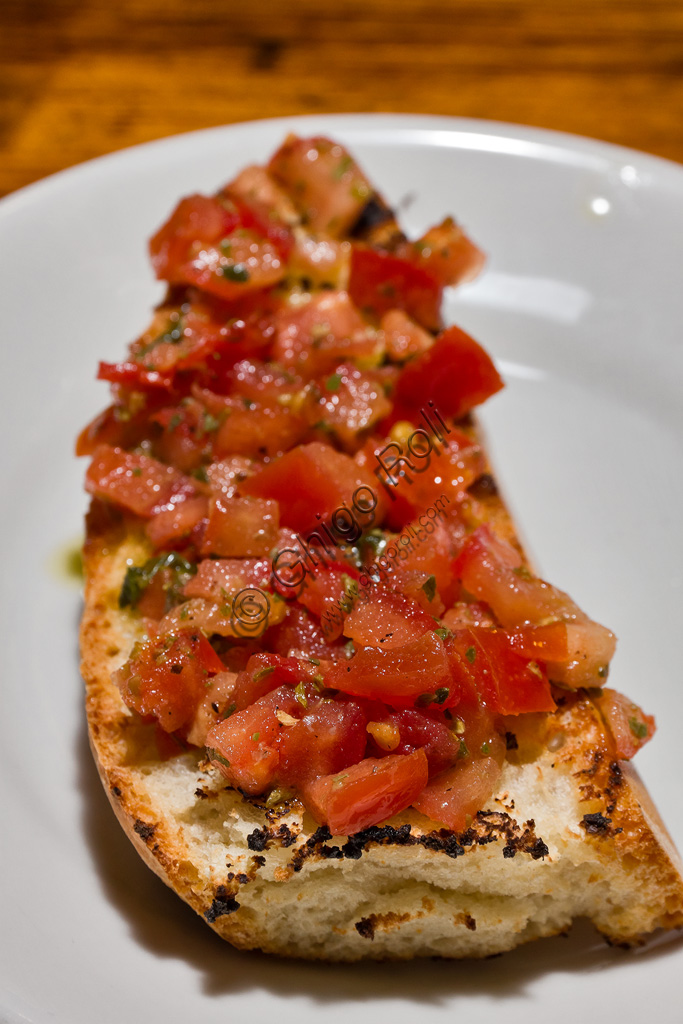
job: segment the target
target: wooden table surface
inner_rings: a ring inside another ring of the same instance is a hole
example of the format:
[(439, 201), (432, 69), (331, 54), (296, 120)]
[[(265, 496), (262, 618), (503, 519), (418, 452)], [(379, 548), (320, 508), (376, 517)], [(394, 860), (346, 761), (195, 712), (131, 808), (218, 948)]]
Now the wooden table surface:
[(207, 126), (294, 113), (380, 111), (432, 113), (489, 118), (564, 130), (617, 142), (683, 162), (683, 0), (340, 0), (326, 4), (325, 0), (0, 0), (0, 195), (69, 165), (136, 143)]

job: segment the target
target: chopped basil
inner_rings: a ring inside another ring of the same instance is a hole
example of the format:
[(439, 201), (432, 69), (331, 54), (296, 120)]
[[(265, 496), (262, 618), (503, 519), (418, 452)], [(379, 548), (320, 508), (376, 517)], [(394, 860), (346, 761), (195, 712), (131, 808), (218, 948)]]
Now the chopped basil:
[(208, 433), (217, 430), (221, 422), (218, 418), (207, 412), (205, 412), (203, 418), (202, 426), (205, 433)]
[(443, 704), (447, 700), (450, 695), (450, 688), (446, 687), (439, 687), (435, 692), (435, 703), (439, 704)]
[(465, 655), (470, 664), (474, 664), (476, 657), (476, 650), (472, 645), (466, 650)]
[(206, 747), (207, 756), (212, 762), (216, 762), (226, 768), (230, 768), (230, 762), (218, 751), (214, 748)]
[(648, 729), (646, 724), (633, 717), (628, 719), (630, 730), (635, 737), (639, 739), (644, 739), (647, 737)]
[(308, 702), (305, 691), (305, 687), (303, 682), (299, 682), (294, 689), (295, 697), (297, 701), (302, 707), (307, 708), (308, 706)]
[(169, 552), (150, 559), (141, 566), (128, 566), (119, 597), (119, 608), (135, 607), (143, 594), (158, 572), (167, 569), (171, 570), (171, 579), (169, 584), (166, 588), (167, 596), (171, 603), (176, 603), (182, 595), (182, 590), (191, 577), (196, 573), (197, 569), (196, 565), (188, 561), (176, 552)]
[(338, 181), (352, 168), (353, 164), (352, 158), (346, 153), (340, 160), (333, 172), (333, 178)]
[(436, 593), (436, 579), (434, 575), (430, 575), (422, 585), (421, 588), (430, 602), (434, 600)]
[(529, 570), (524, 566), (520, 566), (513, 569), (513, 573), (522, 579), (529, 580), (533, 578)]
[(440, 627), (433, 630), (439, 638), (443, 641), (447, 640), (453, 635), (451, 631), (444, 627)]
[(259, 740), (260, 736), (260, 732), (256, 731), (258, 732), (253, 733), (251, 737), (251, 738), (253, 742), (257, 742)]
[(325, 384), (327, 390), (335, 392), (340, 388), (342, 381), (342, 377), (339, 373), (335, 373), (328, 377)]
[(240, 263), (227, 265), (219, 267), (219, 273), (228, 280), (240, 283), (246, 283), (249, 279), (249, 273), (246, 267)]
[(275, 671), (275, 666), (264, 666), (253, 673), (252, 679), (255, 683), (261, 680), (271, 674)]
[(490, 750), (490, 746), (487, 740), (481, 744), (481, 748), (480, 749), (482, 754), (487, 755), (489, 754)]
[(459, 745), (459, 753), (458, 751), (460, 757), (466, 757), (469, 753), (468, 748), (464, 740), (460, 740)]

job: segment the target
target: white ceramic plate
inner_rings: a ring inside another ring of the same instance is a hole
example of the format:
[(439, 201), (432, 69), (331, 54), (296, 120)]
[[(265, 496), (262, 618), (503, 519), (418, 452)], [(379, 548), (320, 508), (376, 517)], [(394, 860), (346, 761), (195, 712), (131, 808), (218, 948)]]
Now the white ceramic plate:
[(585, 924), (568, 939), (550, 940), (480, 964), (423, 963), (346, 968), (288, 963), (231, 951), (144, 867), (113, 818), (88, 752), (77, 658), (79, 591), (58, 572), (59, 557), (78, 536), (86, 503), (72, 446), (77, 430), (107, 402), (106, 387), (93, 381), (98, 358), (119, 359), (162, 292), (147, 266), (146, 240), (184, 192), (215, 189), (246, 163), (263, 160), (288, 131), (332, 134), (350, 145), (389, 200), (403, 205), (407, 228), (417, 231), (453, 211), (492, 257), (481, 280), (449, 297), (448, 316), (478, 337), (497, 358), (509, 385), (484, 411), (500, 478), (542, 571), (621, 636), (611, 679), (658, 716), (659, 733), (637, 762), (677, 841), (683, 847), (680, 752), (683, 694), (680, 678), (683, 474), (683, 167), (600, 143), (516, 126), (438, 118), (371, 115), (277, 120), (216, 129), (149, 144), (66, 171), (0, 203), (3, 462), (2, 698), (0, 720), (0, 1019), (71, 1024), (280, 1019), (333, 1024), (351, 1019), (480, 1021), (501, 1014), (508, 1024), (533, 1018), (565, 1023), (585, 1016), (624, 1021), (675, 1020), (683, 950), (677, 938), (638, 954), (609, 950)]

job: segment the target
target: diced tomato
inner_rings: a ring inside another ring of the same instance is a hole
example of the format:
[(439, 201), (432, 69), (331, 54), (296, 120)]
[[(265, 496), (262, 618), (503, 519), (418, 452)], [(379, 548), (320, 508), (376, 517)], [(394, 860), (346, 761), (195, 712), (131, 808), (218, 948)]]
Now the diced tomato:
[(348, 451), (357, 450), (360, 435), (389, 414), (391, 405), (377, 376), (360, 370), (349, 364), (341, 364), (328, 376), (317, 381), (320, 397), (311, 403), (305, 412), (312, 426), (321, 421)]
[(432, 272), (410, 261), (376, 249), (355, 245), (352, 254), (349, 293), (354, 304), (364, 313), (373, 314), (379, 318), (390, 310), (401, 309), (421, 325), (429, 330), (438, 330), (441, 325), (442, 286)]
[(129, 660), (113, 674), (126, 705), (141, 715), (154, 717), (165, 731), (172, 732), (185, 725), (192, 717), (205, 692), (207, 679), (224, 669), (222, 662), (200, 631), (180, 630), (175, 634), (137, 644)]
[(272, 358), (284, 366), (312, 377), (332, 370), (341, 360), (373, 361), (377, 352), (381, 357), (381, 347), (375, 335), (367, 326), (345, 291), (322, 290), (305, 303), (283, 306), (275, 315), (275, 337), (272, 350)]
[(387, 650), (399, 647), (418, 639), (434, 629), (434, 619), (415, 602), (401, 594), (392, 592), (380, 586), (375, 586), (365, 594), (365, 588), (359, 589), (360, 597), (344, 620), (344, 634), (359, 645)]
[(328, 641), (334, 641), (341, 635), (345, 614), (353, 605), (357, 593), (356, 570), (344, 563), (324, 562), (314, 570), (307, 573), (297, 593), (297, 601), (320, 619), (323, 632)]
[(228, 198), (211, 198), (195, 195), (182, 200), (170, 218), (150, 241), (150, 251), (157, 276), (172, 283), (191, 284), (224, 299), (237, 298), (246, 291), (264, 288), (276, 283), (285, 275), (286, 265), (277, 247), (266, 237), (253, 228), (254, 218), (239, 201), (232, 201)]
[(268, 163), (268, 171), (287, 192), (300, 212), (307, 229), (314, 233), (320, 232), (335, 237), (341, 237), (348, 233), (359, 216), (372, 190), (364, 174), (344, 147), (325, 138), (319, 137), (302, 139), (290, 134)]
[(227, 557), (257, 557), (268, 555), (278, 541), (279, 512), (277, 502), (254, 497), (236, 498), (226, 498), (214, 495), (210, 502), (208, 523), (201, 547), (202, 555), (212, 554)]
[(429, 229), (411, 248), (418, 263), (431, 271), (443, 285), (453, 285), (472, 280), (481, 272), (486, 260), (485, 254), (475, 245), (455, 222), (452, 217), (447, 217), (441, 223)]
[[(375, 480), (371, 474), (357, 466), (350, 457), (318, 441), (292, 449), (277, 460), (266, 465), (262, 471), (244, 481), (241, 487), (243, 493), (279, 501), (281, 522), (301, 533), (312, 530), (328, 520), (347, 503), (355, 509), (369, 509), (364, 513), (354, 512), (364, 529), (379, 521), (385, 506)], [(355, 514), (347, 507), (349, 515)]]
[(226, 498), (231, 498), (237, 496), (240, 483), (252, 473), (252, 460), (246, 456), (232, 455), (213, 462), (207, 469), (207, 475), (212, 492), (219, 494)]
[(199, 562), (196, 573), (185, 586), (184, 595), (189, 598), (197, 597), (221, 603), (245, 587), (259, 587), (268, 588), (271, 568), (270, 558), (217, 558), (205, 558)]
[(486, 706), (494, 712), (509, 715), (535, 711), (553, 711), (555, 706), (545, 672), (539, 664), (519, 655), (512, 650), (506, 637), (501, 631), (473, 628), (458, 630), (445, 642), (455, 679), (463, 689), (466, 685), (465, 680), (468, 676), (473, 680), (477, 690)]
[(354, 695), (380, 699), (395, 708), (434, 702), (440, 707), (452, 707), (459, 700), (459, 690), (454, 686), (448, 657), (442, 640), (432, 631), (399, 647), (388, 649), (370, 647), (358, 650), (348, 662), (335, 664), (325, 675), (325, 685)]
[(346, 835), (355, 833), (383, 821), (413, 804), (427, 783), (428, 765), (425, 753), (420, 749), (409, 755), (392, 755), (379, 759), (367, 758), (337, 774), (322, 776), (304, 788), (304, 801), (317, 821), (327, 824), (333, 835)]
[(501, 389), (503, 383), (490, 357), (478, 343), (458, 327), (452, 326), (443, 331), (430, 349), (405, 366), (399, 379), (396, 390), (397, 405), (416, 413), (431, 401), (442, 416), (451, 416), (458, 419)]
[(403, 362), (428, 350), (432, 345), (434, 340), (432, 336), (407, 315), (402, 309), (389, 309), (381, 318), (380, 326), (385, 338), (386, 351), (390, 359), (396, 362)]
[(436, 822), (458, 832), (468, 827), (469, 821), (478, 811), (482, 809), (493, 794), (501, 773), (501, 768), (493, 758), (486, 757), (461, 763), (433, 779), (413, 802), (413, 806), (419, 811)]
[(92, 455), (99, 445), (104, 444), (110, 447), (123, 448), (134, 448), (149, 435), (148, 413), (144, 407), (138, 414), (131, 415), (126, 407), (118, 404), (113, 404), (95, 418), (81, 431), (76, 442), (75, 453), (78, 456)]
[(108, 500), (140, 516), (148, 517), (161, 507), (196, 495), (196, 489), (192, 481), (176, 469), (145, 455), (139, 455), (101, 444), (94, 452), (92, 461), (86, 473), (86, 490), (97, 497)]
[(97, 379), (104, 380), (117, 384), (121, 384), (128, 388), (143, 391), (149, 389), (168, 389), (172, 386), (173, 380), (172, 375), (153, 369), (148, 369), (139, 363), (132, 361), (126, 361), (115, 364), (100, 362), (98, 371)]
[[(445, 626), (453, 632), (466, 627), (496, 627), (495, 619), (486, 605), (475, 601), (469, 602), (459, 601), (442, 616), (442, 620)], [(533, 647), (530, 652), (526, 647), (518, 646), (516, 640), (510, 639), (511, 646), (520, 653), (526, 654), (529, 658), (542, 657)], [(512, 637), (517, 631), (507, 633), (508, 637)]]
[(299, 222), (299, 216), (291, 200), (283, 189), (278, 185), (265, 167), (254, 165), (250, 165), (242, 170), (226, 187), (225, 191), (232, 195), (237, 196), (247, 203), (255, 204), (262, 210), (267, 210), (277, 223), (286, 225), (291, 228)]
[(455, 510), (455, 506), (462, 501), (468, 488), (483, 472), (484, 462), (479, 445), (475, 444), (463, 433), (453, 428), (442, 443), (422, 429), (414, 431), (404, 443), (397, 441), (385, 442), (376, 452), (377, 466), (381, 467), (380, 478), (394, 500), (391, 505), (388, 520), (393, 529), (400, 529), (419, 512), (423, 513), (418, 520), (429, 531), (428, 519), (440, 515), (444, 517)]
[(619, 759), (631, 759), (643, 745), (651, 739), (656, 729), (654, 716), (644, 713), (640, 707), (615, 690), (605, 689), (599, 697), (593, 699), (604, 720), (614, 747), (614, 756)]
[(187, 742), (200, 748), (205, 745), (208, 732), (218, 721), (222, 720), (230, 704), (237, 674), (228, 670), (218, 673), (209, 680), (202, 699), (197, 708), (194, 717), (186, 728)]
[(330, 700), (317, 700), (310, 703), (302, 717), (295, 723), (285, 727), (280, 736), (280, 759), (277, 773), (279, 782), (285, 785), (301, 787), (319, 777), (337, 773), (361, 761), (364, 756), (367, 738), (365, 715), (359, 705), (352, 702), (342, 703)]
[(263, 404), (237, 397), (223, 399), (220, 404), (222, 422), (218, 428), (214, 444), (215, 455), (220, 458), (231, 455), (256, 456), (272, 456), (283, 453), (301, 440), (307, 432), (307, 423), (288, 408), (280, 405)]
[(208, 499), (202, 495), (175, 504), (159, 511), (147, 522), (145, 530), (155, 550), (174, 548), (181, 542), (195, 533), (201, 525), (205, 524), (208, 514)]
[(348, 286), (352, 246), (349, 241), (338, 241), (328, 238), (317, 238), (300, 231), (296, 233), (294, 247), (289, 259), (289, 268), (290, 276), (302, 278), (307, 282), (318, 287), (324, 286), (343, 289)]
[(318, 669), (306, 658), (284, 657), (270, 653), (258, 653), (250, 657), (244, 670), (239, 673), (235, 687), (233, 699), (239, 712), (268, 693), (283, 685), (295, 687), (302, 683), (304, 698), (299, 701), (305, 707), (306, 694), (310, 695), (311, 699), (316, 698), (318, 692), (315, 688), (308, 685)]
[(368, 732), (371, 732), (370, 725), (388, 725), (395, 729), (397, 742), (391, 749), (392, 754), (409, 754), (418, 749), (423, 749), (427, 758), (430, 778), (456, 763), (460, 750), (460, 741), (442, 720), (437, 719), (417, 709), (405, 709), (392, 712), (378, 723), (369, 723)]
[(455, 572), (466, 591), (489, 604), (500, 623), (507, 628), (529, 624), (541, 624), (575, 617), (579, 610), (571, 598), (551, 585), (531, 575), (523, 566), (520, 554), (509, 545), (495, 537), (488, 526), (484, 525), (476, 529), (467, 540), (455, 564)]
[(216, 766), (232, 785), (252, 796), (261, 793), (275, 780), (279, 759), (279, 737), (283, 726), (278, 714), (282, 716), (297, 717), (303, 710), (289, 687), (280, 687), (249, 706), (215, 725), (209, 732), (206, 739), (207, 753), (212, 763)]
[(280, 624), (271, 628), (264, 640), (270, 649), (283, 656), (291, 655), (300, 657), (305, 655), (319, 659), (328, 658), (346, 660), (344, 644), (330, 643), (324, 630), (317, 619), (304, 609), (292, 604), (287, 609), (286, 617)]

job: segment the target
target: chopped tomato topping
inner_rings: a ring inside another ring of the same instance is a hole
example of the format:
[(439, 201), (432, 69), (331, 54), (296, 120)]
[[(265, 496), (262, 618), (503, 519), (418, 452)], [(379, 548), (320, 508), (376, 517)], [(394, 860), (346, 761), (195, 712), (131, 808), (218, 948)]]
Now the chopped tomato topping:
[(440, 224), (429, 229), (412, 248), (416, 251), (419, 264), (429, 269), (443, 285), (453, 285), (472, 280), (479, 274), (485, 264), (485, 255), (467, 236), (451, 217), (447, 217)]
[(372, 190), (367, 180), (349, 153), (339, 144), (322, 137), (303, 139), (290, 135), (270, 160), (267, 170), (287, 192), (302, 216), (304, 222), (311, 232), (339, 236), (346, 234), (358, 218)]
[(430, 349), (405, 366), (399, 379), (396, 391), (397, 403), (408, 410), (420, 411), (431, 401), (442, 416), (462, 417), (474, 407), (480, 404), (503, 387), (503, 383), (490, 357), (478, 343), (458, 327), (452, 326), (441, 333)]
[(366, 745), (366, 718), (360, 706), (352, 702), (339, 702), (320, 699), (306, 702), (304, 713), (299, 720), (286, 726), (280, 735), (278, 777), (280, 783), (289, 786), (302, 787), (319, 777), (337, 773), (361, 761), (364, 757)]
[(644, 713), (640, 707), (613, 689), (606, 689), (594, 701), (606, 724), (614, 749), (614, 756), (620, 759), (631, 759), (643, 745), (651, 739), (655, 731), (655, 720), (653, 716)]
[(344, 634), (354, 640), (359, 645), (387, 650), (400, 647), (423, 636), (434, 629), (434, 619), (415, 602), (400, 594), (389, 591), (378, 585), (367, 593), (363, 587), (359, 588), (359, 598), (344, 620)]
[(329, 522), (338, 509), (347, 508), (347, 516), (339, 516), (346, 522), (348, 516), (360, 518), (363, 526), (371, 526), (375, 516), (379, 519), (384, 500), (371, 473), (358, 467), (350, 457), (320, 442), (314, 442), (293, 448), (276, 461), (270, 463), (242, 484), (243, 493), (279, 501), (281, 520), (284, 524), (301, 533), (316, 529), (320, 524)]
[(206, 739), (207, 752), (211, 761), (222, 773), (232, 785), (251, 795), (262, 793), (276, 778), (279, 761), (279, 739), (284, 721), (300, 714), (302, 709), (290, 687), (283, 686), (269, 693), (245, 709), (234, 713), (214, 726), (209, 732)]
[(196, 490), (192, 481), (177, 470), (145, 455), (139, 455), (105, 445), (100, 445), (96, 449), (86, 475), (86, 490), (94, 496), (108, 500), (131, 512), (144, 517), (150, 517), (156, 510), (195, 495)]
[[(458, 736), (447, 726), (446, 722), (418, 709), (405, 709), (392, 712), (380, 721), (368, 724), (368, 731), (374, 738), (378, 747), (396, 754), (409, 754), (418, 749), (424, 750), (428, 763), (430, 777), (454, 765), (460, 754), (461, 744)], [(387, 735), (390, 739), (386, 746)]]
[(319, 822), (327, 824), (331, 832), (336, 835), (351, 834), (379, 823), (413, 804), (428, 781), (428, 765), (425, 753), (421, 748), (410, 755), (392, 755), (379, 759), (367, 758), (339, 773), (320, 777), (304, 788), (304, 797), (307, 807)]
[(336, 663), (325, 676), (326, 685), (353, 695), (377, 698), (395, 707), (435, 704), (440, 707), (450, 707), (457, 703), (460, 694), (453, 682), (449, 660), (443, 641), (433, 631), (400, 646), (389, 649), (370, 647), (358, 650), (347, 664)]
[(442, 296), (442, 285), (431, 271), (410, 260), (404, 259), (376, 249), (355, 245), (352, 253), (349, 292), (352, 300), (359, 309), (380, 318), (390, 310), (399, 309), (403, 310), (418, 323), (429, 330), (438, 330), (441, 325), (440, 311)]
[(459, 764), (430, 781), (424, 789), (413, 802), (415, 808), (433, 820), (455, 831), (462, 831), (467, 828), (472, 817), (483, 807), (493, 794), (501, 773), (500, 765), (492, 758), (486, 757)]
[(210, 677), (224, 670), (224, 665), (202, 633), (188, 630), (181, 630), (174, 634), (136, 645), (130, 659), (113, 674), (125, 703), (141, 715), (155, 718), (165, 731), (172, 732), (184, 726), (193, 716), (206, 688), (206, 684)]
[(200, 551), (204, 555), (212, 554), (230, 558), (238, 556), (257, 557), (266, 555), (272, 550), (278, 539), (278, 520), (279, 512), (277, 502), (258, 498), (224, 498), (220, 496), (215, 496), (211, 499), (208, 522)]
[(555, 705), (545, 671), (538, 663), (520, 656), (512, 650), (505, 635), (497, 630), (465, 628), (456, 631), (446, 642), (454, 678), (459, 681), (469, 676), (474, 682), (477, 691), (488, 708), (497, 713), (511, 715), (535, 711), (554, 711)]

